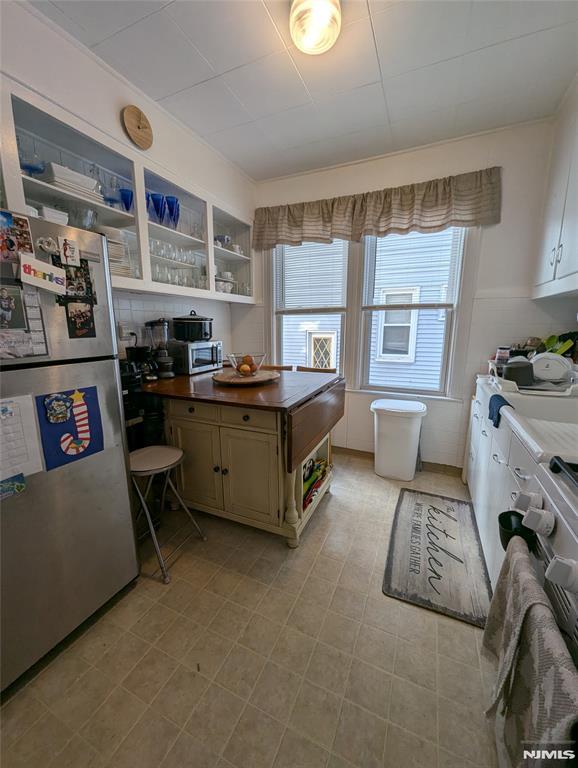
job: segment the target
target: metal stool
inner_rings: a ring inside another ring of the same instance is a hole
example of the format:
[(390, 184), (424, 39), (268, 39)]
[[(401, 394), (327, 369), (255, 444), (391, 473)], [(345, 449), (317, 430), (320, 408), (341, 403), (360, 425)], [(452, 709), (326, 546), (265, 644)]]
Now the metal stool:
[[(133, 451), (129, 454), (131, 478), (141, 505), (138, 511), (144, 510), (162, 574), (164, 583), (170, 583), (170, 577), (163, 558), (154, 528), (150, 512), (146, 500), (152, 485), (153, 480), (156, 475), (164, 473), (165, 477), (161, 499), (161, 512), (164, 508), (167, 488), (170, 487), (176, 498), (191, 520), (203, 541), (207, 540), (198, 524), (175, 487), (170, 476), (173, 469), (182, 463), (185, 453), (179, 448), (173, 446), (155, 445)], [(143, 495), (137, 481), (136, 477), (149, 477), (148, 481)]]

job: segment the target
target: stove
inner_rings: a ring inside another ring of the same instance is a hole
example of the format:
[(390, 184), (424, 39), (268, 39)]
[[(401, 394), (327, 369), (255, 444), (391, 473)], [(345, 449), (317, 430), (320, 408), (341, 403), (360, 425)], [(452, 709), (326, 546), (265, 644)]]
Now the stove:
[(556, 618), (574, 661), (578, 663), (578, 465), (569, 463), (556, 456), (547, 464), (538, 464), (535, 475), (528, 485), (526, 499), (523, 503), (526, 507), (523, 524), (536, 532), (537, 540), (534, 554), (538, 562), (539, 571), (543, 576), (543, 586), (552, 604)]
[(576, 488), (578, 494), (578, 464), (565, 461), (558, 456), (554, 456), (549, 463), (549, 469), (556, 474), (562, 474), (564, 479), (569, 480), (570, 485)]

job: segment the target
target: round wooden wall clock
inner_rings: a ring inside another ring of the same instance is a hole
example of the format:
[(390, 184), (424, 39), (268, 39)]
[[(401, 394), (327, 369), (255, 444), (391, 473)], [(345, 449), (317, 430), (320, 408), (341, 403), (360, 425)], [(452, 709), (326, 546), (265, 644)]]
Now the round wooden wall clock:
[(123, 108), (121, 114), (121, 121), (126, 132), (131, 141), (142, 150), (146, 150), (150, 148), (153, 142), (153, 134), (151, 126), (145, 114), (136, 105), (130, 105)]

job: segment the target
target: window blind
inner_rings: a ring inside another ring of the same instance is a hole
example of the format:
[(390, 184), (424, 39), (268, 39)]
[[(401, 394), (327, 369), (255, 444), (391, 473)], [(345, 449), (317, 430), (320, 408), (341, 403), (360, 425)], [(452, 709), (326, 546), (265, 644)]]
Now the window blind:
[(330, 244), (306, 243), (300, 246), (278, 246), (275, 250), (275, 304), (277, 311), (326, 308), (344, 308), (346, 303), (347, 265), (347, 242), (337, 240)]
[[(365, 250), (365, 271), (364, 304), (366, 308), (398, 303), (420, 305), (455, 304), (459, 287), (459, 278), (464, 229), (450, 228), (441, 232), (428, 234), (412, 233), (405, 235), (389, 235), (383, 238), (366, 237)], [(399, 289), (406, 289), (417, 285), (419, 289), (408, 295), (407, 291), (401, 294)], [(395, 293), (387, 295), (387, 291), (396, 288), (401, 300), (396, 302)]]

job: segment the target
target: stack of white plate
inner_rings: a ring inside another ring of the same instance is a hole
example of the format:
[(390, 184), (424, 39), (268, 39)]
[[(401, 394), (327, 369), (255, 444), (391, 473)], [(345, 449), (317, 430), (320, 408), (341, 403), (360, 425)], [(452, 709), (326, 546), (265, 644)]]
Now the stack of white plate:
[(99, 233), (105, 235), (107, 242), (110, 268), (111, 274), (119, 276), (132, 277), (132, 272), (130, 262), (130, 255), (128, 246), (124, 240), (121, 230), (109, 227), (100, 226), (96, 229)]
[(59, 189), (71, 193), (79, 195), (85, 198), (100, 203), (104, 201), (101, 193), (97, 191), (99, 182), (98, 180), (72, 170), (64, 166), (55, 163), (49, 162), (46, 166), (42, 179)]
[(51, 207), (45, 205), (41, 205), (39, 209), (39, 213), (40, 217), (44, 219), (64, 226), (68, 225), (68, 213), (61, 211)]

